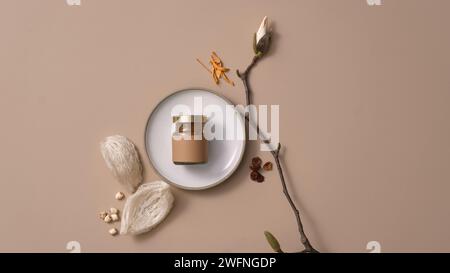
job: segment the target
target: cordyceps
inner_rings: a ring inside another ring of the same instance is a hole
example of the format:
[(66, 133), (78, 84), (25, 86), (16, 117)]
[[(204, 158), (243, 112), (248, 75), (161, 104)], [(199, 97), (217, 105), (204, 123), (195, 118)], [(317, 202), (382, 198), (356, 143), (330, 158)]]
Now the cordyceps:
[(217, 85), (218, 85), (221, 79), (225, 80), (227, 83), (233, 86), (235, 85), (233, 81), (229, 79), (229, 78), (226, 73), (231, 69), (224, 67), (223, 62), (217, 54), (217, 53), (213, 51), (210, 56), (210, 60), (209, 63), (211, 66), (210, 68), (208, 67), (197, 58), (196, 60), (211, 74), (213, 79), (216, 84)]
[(124, 136), (118, 135), (113, 135), (105, 138), (101, 143), (101, 152), (108, 168), (109, 168), (116, 179), (131, 192), (134, 192), (141, 183), (143, 179), (143, 169), (138, 152), (134, 144)]

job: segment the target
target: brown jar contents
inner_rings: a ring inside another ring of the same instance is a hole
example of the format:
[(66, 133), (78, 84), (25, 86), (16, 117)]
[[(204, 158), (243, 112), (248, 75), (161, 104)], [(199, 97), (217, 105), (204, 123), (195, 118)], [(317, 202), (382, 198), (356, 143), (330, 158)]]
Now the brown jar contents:
[(173, 134), (172, 139), (172, 160), (174, 164), (181, 165), (203, 164), (208, 162), (208, 142), (203, 135), (203, 127), (206, 120), (206, 116), (190, 115), (174, 116), (173, 121), (176, 125), (176, 130)]

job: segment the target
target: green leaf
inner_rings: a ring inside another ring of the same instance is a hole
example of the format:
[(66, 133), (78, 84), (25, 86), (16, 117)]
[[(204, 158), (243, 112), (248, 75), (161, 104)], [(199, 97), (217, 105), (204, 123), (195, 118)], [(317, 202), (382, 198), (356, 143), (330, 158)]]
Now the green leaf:
[(269, 231), (264, 231), (264, 234), (269, 244), (275, 252), (282, 253), (284, 252), (281, 249), (280, 245), (278, 241), (275, 237), (276, 236), (272, 235)]

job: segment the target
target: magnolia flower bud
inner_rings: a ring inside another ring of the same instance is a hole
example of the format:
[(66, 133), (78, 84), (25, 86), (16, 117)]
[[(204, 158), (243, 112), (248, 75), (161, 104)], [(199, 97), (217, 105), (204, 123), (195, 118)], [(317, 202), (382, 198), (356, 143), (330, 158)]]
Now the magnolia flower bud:
[(283, 251), (281, 249), (280, 245), (278, 241), (270, 232), (266, 231), (265, 230), (264, 234), (266, 238), (266, 239), (274, 251), (278, 253), (283, 253)]
[(271, 35), (269, 27), (269, 22), (267, 16), (265, 16), (258, 30), (255, 35), (254, 40), (254, 48), (255, 54), (259, 55), (264, 54), (268, 51), (270, 45), (270, 41)]
[(266, 35), (267, 31), (268, 24), (268, 20), (267, 16), (265, 16), (256, 34), (256, 43), (258, 44), (262, 38)]

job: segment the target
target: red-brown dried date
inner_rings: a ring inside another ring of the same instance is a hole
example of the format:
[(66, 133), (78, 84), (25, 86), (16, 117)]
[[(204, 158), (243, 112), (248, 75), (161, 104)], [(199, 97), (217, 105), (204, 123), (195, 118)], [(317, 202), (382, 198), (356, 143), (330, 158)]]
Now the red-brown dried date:
[(256, 179), (257, 182), (260, 183), (264, 182), (264, 178), (265, 180), (264, 176), (258, 173), (258, 175)]
[(257, 157), (254, 157), (252, 160), (252, 166), (261, 166), (262, 162), (261, 158)]
[(272, 162), (267, 162), (263, 165), (263, 169), (266, 171), (271, 171), (273, 169), (273, 165)]
[(260, 175), (257, 171), (252, 171), (250, 174), (250, 176), (251, 180), (256, 181), (257, 181), (257, 180)]

